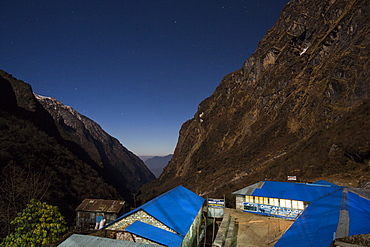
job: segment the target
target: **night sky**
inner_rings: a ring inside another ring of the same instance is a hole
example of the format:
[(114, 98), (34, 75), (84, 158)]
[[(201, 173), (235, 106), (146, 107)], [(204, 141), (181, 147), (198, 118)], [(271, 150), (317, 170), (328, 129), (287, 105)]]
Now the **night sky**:
[(288, 0), (235, 0), (231, 1), (191, 0), (135, 0), (129, 1), (99, 0), (0, 0), (0, 68), (31, 85), (35, 93), (55, 98), (101, 125), (104, 130), (117, 139), (127, 148), (137, 155), (166, 155), (173, 152), (176, 145), (181, 125), (194, 116), (200, 102), (211, 95), (224, 76), (240, 68), (257, 47), (258, 43), (266, 33), (275, 23)]

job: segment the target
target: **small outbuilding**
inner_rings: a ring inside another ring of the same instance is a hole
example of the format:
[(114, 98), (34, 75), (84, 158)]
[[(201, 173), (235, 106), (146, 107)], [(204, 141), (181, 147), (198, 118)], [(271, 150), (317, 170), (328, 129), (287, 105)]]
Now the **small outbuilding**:
[(186, 246), (192, 246), (196, 241), (199, 234), (202, 218), (202, 209), (205, 200), (196, 194), (182, 186), (179, 186), (155, 198), (132, 211), (122, 216), (109, 224), (102, 229), (107, 237), (113, 237), (117, 239), (131, 241), (139, 243), (155, 244), (160, 245), (173, 247)]
[(123, 214), (127, 212), (127, 205), (125, 201), (115, 200), (91, 199), (85, 199), (76, 209), (77, 213), (76, 222), (76, 227), (82, 230), (92, 229), (96, 229), (96, 230), (113, 221)]
[(281, 217), (296, 220), (292, 225), (274, 246), (296, 246), (297, 242), (301, 246), (328, 246), (332, 243), (334, 239), (360, 234), (365, 234), (370, 233), (370, 190), (340, 186), (331, 183), (323, 180), (312, 183), (296, 183), (284, 182), (262, 181), (232, 193), (236, 195), (236, 207), (246, 212), (254, 213), (277, 217)]

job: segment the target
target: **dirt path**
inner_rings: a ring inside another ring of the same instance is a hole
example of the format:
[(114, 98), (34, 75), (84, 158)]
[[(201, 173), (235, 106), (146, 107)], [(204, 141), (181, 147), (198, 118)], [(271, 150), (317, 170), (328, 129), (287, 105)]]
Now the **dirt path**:
[(243, 212), (239, 210), (234, 209), (226, 208), (224, 213), (228, 212), (230, 215), (235, 217), (235, 220), (238, 226), (238, 232), (237, 247), (249, 247), (256, 246), (260, 247), (267, 246), (273, 246), (276, 242), (289, 227), (294, 223), (294, 221), (271, 217), (255, 214)]

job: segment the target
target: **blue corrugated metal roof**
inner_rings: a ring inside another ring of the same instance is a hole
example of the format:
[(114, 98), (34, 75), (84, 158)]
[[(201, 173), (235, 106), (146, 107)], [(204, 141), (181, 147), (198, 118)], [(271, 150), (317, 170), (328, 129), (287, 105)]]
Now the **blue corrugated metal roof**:
[[(326, 183), (322, 182), (325, 180), (323, 180), (318, 183), (304, 184), (306, 183), (275, 182), (277, 181), (262, 181), (260, 188), (254, 188), (252, 192), (247, 195), (249, 195), (265, 197), (286, 199), (297, 200), (302, 201), (311, 202), (334, 192), (343, 188), (325, 181)], [(235, 192), (232, 194), (244, 194), (243, 191), (248, 191), (247, 187), (243, 189)], [(255, 185), (254, 185), (248, 187), (256, 187)]]
[(60, 244), (59, 243), (58, 247), (154, 247), (159, 245), (149, 244), (144, 244), (127, 241), (111, 239), (109, 238), (105, 238), (87, 235), (75, 234), (73, 234), (68, 238)]
[(173, 247), (178, 247), (181, 245), (183, 238), (182, 236), (176, 234), (159, 228), (139, 221), (136, 221), (125, 229), (125, 231), (129, 232), (148, 239), (155, 242), (166, 246)]
[(143, 210), (153, 217), (164, 224), (184, 237), (188, 231), (198, 213), (202, 207), (204, 199), (193, 192), (189, 190), (182, 186), (179, 186), (155, 198), (132, 211), (120, 217), (105, 227), (105, 228), (126, 217), (127, 216), (136, 212), (139, 210)]

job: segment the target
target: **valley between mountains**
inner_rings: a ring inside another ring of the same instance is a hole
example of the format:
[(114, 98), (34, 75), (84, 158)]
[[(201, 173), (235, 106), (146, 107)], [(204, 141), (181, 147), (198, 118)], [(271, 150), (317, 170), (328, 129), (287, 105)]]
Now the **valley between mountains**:
[(226, 197), (228, 206), (232, 206), (231, 192), (262, 180), (286, 181), (288, 176), (296, 176), (298, 182), (311, 182), (323, 179), (336, 184), (370, 189), (370, 6), (367, 0), (292, 0), (285, 7), (276, 23), (267, 33), (254, 52), (239, 69), (225, 76), (211, 96), (201, 102), (193, 117), (182, 125), (174, 154), (165, 162), (169, 164), (153, 174), (140, 158), (125, 147), (115, 138), (109, 135), (95, 122), (54, 98), (37, 95), (30, 85), (5, 71), (0, 70), (0, 196), (1, 223), (4, 227), (0, 231), (0, 238), (12, 231), (9, 223), (33, 197), (58, 206), (70, 225), (74, 223), (75, 209), (85, 198), (122, 199), (133, 205), (143, 203), (181, 184), (203, 197)]

